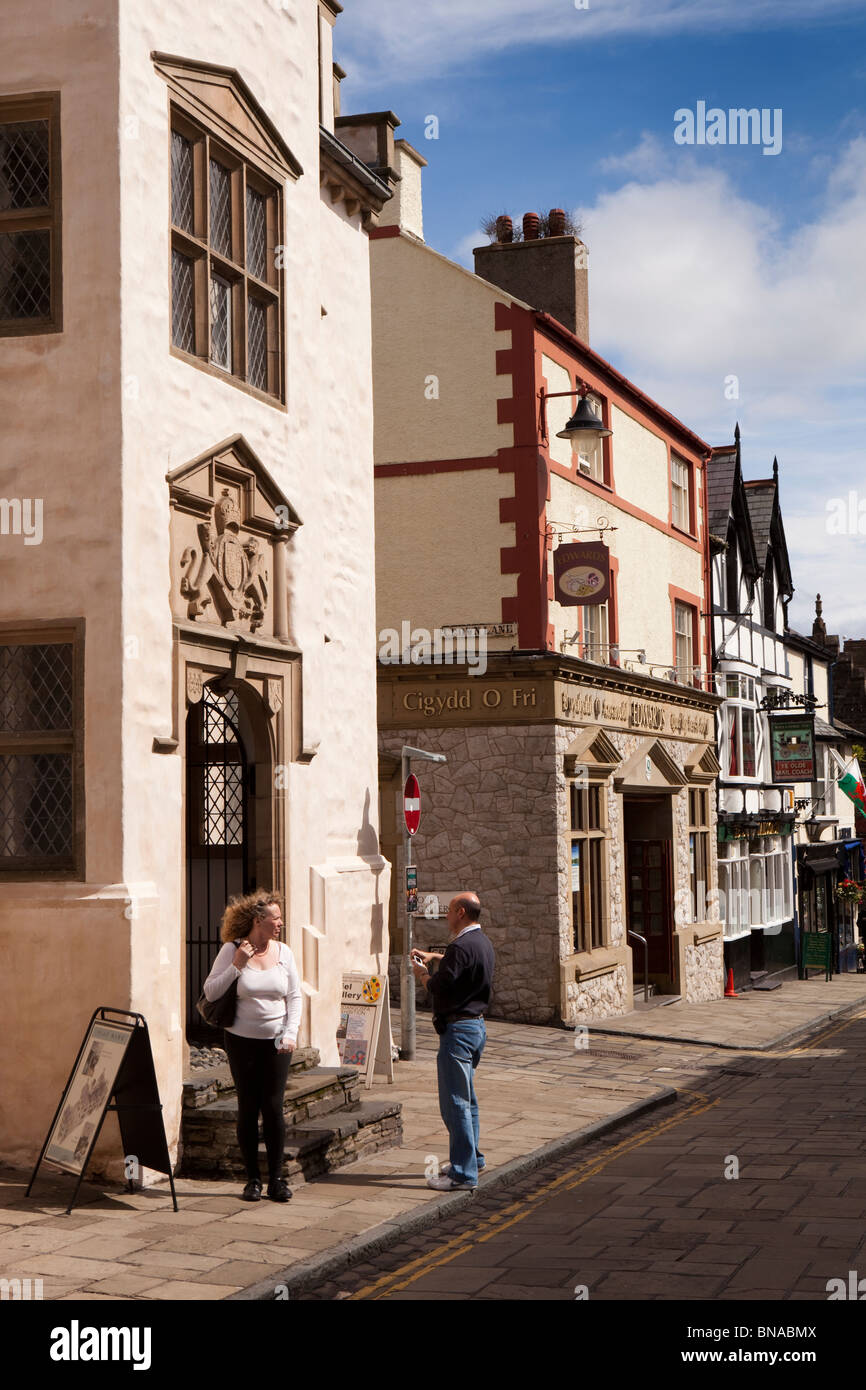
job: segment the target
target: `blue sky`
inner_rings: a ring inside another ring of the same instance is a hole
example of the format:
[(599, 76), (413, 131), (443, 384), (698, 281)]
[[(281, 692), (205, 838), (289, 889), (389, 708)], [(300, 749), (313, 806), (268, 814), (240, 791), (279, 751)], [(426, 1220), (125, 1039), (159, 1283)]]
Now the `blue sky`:
[[(484, 242), (479, 223), (489, 213), (567, 208), (578, 215), (589, 252), (591, 345), (711, 443), (726, 443), (740, 420), (746, 478), (766, 476), (778, 453), (783, 511), (797, 592), (790, 609), (792, 626), (810, 631), (816, 591), (822, 592), (828, 629), (852, 638), (866, 633), (866, 0), (591, 0), (583, 10), (566, 0), (346, 0), (335, 34), (335, 54), (349, 73), (343, 85), (343, 112), (393, 109), (402, 120), (401, 131), (430, 161), (424, 176), (425, 239), (431, 246), (471, 267), (471, 248)], [(781, 108), (782, 149), (766, 156), (759, 145), (678, 146), (673, 139), (675, 110), (713, 107)], [(425, 117), (438, 116), (439, 139), (425, 140)]]

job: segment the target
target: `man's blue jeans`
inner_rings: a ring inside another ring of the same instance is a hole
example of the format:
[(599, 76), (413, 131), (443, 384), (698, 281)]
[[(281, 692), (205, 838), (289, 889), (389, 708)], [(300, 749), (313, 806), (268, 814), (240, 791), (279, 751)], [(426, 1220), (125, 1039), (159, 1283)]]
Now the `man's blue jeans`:
[(473, 1074), (479, 1063), (486, 1040), (486, 1027), (483, 1019), (463, 1019), (448, 1023), (439, 1038), (437, 1069), (440, 1112), (450, 1136), (450, 1160), (453, 1180), (475, 1187), (478, 1180), (478, 1163), (485, 1159), (479, 1148), (479, 1116)]

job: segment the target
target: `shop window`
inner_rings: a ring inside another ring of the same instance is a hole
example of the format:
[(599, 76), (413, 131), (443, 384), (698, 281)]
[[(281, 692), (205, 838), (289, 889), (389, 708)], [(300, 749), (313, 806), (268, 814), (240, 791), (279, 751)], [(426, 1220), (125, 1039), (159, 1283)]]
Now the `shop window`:
[(606, 945), (606, 907), (607, 877), (605, 861), (605, 847), (607, 828), (604, 785), (600, 783), (585, 785), (580, 778), (569, 783), (570, 807), (570, 860), (573, 939), (575, 953), (588, 952)]
[(81, 868), (81, 846), (77, 832), (82, 793), (80, 672), (81, 658), (75, 630), (13, 635), (7, 632), (0, 644), (0, 872), (73, 877)]
[(748, 842), (744, 838), (721, 842), (718, 847), (718, 871), (720, 916), (723, 923), (725, 940), (733, 940), (748, 933), (752, 924), (750, 892)]
[(282, 275), (276, 256), (282, 222), (282, 191), (255, 166), (180, 110), (172, 108), (171, 151), (171, 338), (174, 349), (265, 396), (283, 400), (282, 323)]
[(60, 130), (59, 94), (0, 97), (0, 336), (23, 336), (59, 331), (62, 327), (61, 304)]
[(775, 926), (790, 920), (792, 915), (791, 898), (790, 841), (778, 836), (755, 838), (749, 841), (751, 926)]
[(709, 880), (708, 792), (704, 789), (689, 789), (689, 808), (690, 922), (704, 922), (707, 915), (707, 896)]

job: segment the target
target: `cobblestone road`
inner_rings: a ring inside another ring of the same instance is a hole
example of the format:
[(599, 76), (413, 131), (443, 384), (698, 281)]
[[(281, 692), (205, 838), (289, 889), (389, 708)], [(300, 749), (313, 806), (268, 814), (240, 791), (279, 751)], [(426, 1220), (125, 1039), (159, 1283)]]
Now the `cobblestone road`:
[(866, 1272), (866, 1016), (834, 1025), (802, 1046), (772, 1053), (718, 1052), (628, 1038), (628, 1058), (594, 1059), (593, 1075), (608, 1066), (618, 1075), (651, 1076), (678, 1088), (677, 1103), (596, 1141), (503, 1190), (485, 1196), (483, 1183), (472, 1202), (428, 1231), (299, 1296), (304, 1299), (499, 1300), (647, 1299), (654, 1300), (826, 1300), (828, 1280)]

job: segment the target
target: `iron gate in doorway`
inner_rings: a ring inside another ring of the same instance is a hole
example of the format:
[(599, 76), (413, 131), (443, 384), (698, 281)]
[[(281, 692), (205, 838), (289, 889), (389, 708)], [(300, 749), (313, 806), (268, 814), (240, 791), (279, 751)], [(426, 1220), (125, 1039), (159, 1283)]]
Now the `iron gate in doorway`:
[(186, 968), (186, 1037), (192, 1045), (212, 1045), (221, 1042), (221, 1032), (206, 1024), (195, 1007), (220, 946), (220, 924), (227, 901), (233, 896), (250, 892), (256, 887), (251, 869), (251, 807), (254, 794), (255, 765), (245, 747), (241, 727), (239, 699), (235, 690), (218, 691), (205, 685), (202, 699), (188, 709), (186, 732), (186, 860), (187, 882)]

